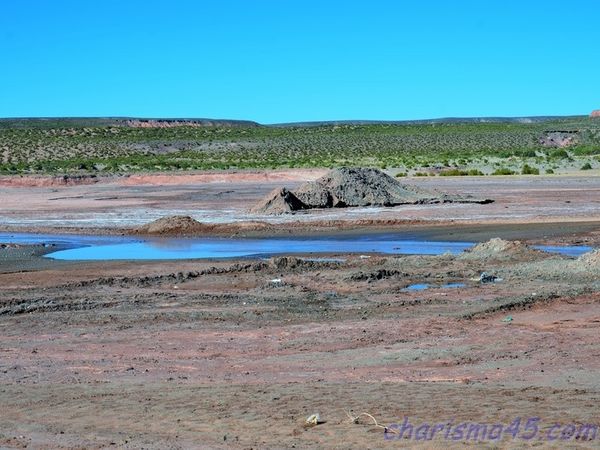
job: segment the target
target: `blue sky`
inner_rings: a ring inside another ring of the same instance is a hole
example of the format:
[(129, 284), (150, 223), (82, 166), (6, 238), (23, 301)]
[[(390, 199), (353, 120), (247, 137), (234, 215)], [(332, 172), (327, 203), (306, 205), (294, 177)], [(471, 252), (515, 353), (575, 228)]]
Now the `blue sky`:
[(214, 1), (94, 0), (0, 0), (0, 116), (97, 116), (202, 117), (248, 119), (266, 123), (317, 120), (352, 119), (395, 120), (442, 117), (553, 115), (586, 114), (600, 106), (600, 1), (544, 1), (372, 1), (224, 0)]

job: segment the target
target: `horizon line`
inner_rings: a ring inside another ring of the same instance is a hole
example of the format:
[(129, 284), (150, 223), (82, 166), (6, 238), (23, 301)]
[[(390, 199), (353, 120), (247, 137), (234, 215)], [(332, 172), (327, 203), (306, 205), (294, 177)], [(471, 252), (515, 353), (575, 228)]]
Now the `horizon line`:
[(549, 115), (527, 115), (505, 116), (453, 116), (409, 119), (345, 119), (303, 120), (284, 122), (274, 122), (264, 123), (250, 119), (240, 119), (209, 117), (188, 117), (166, 116), (121, 116), (117, 115), (113, 116), (109, 115), (89, 116), (85, 115), (79, 116), (10, 116), (0, 117), (0, 121), (19, 120), (103, 120), (141, 120), (172, 121), (204, 121), (227, 122), (252, 123), (263, 126), (283, 126), (305, 124), (319, 124), (323, 123), (336, 124), (352, 123), (395, 124), (417, 122), (435, 122), (469, 120), (492, 120), (496, 121), (505, 120), (514, 120), (566, 118), (590, 117), (590, 114), (578, 114), (556, 115), (551, 114)]

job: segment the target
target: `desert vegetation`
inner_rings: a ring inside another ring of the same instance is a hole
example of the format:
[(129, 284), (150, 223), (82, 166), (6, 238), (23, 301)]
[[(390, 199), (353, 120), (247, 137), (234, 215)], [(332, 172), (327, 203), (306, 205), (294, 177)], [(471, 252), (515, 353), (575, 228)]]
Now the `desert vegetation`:
[[(104, 119), (0, 120), (0, 172), (6, 174), (47, 173), (123, 173), (147, 171), (300, 168), (353, 166), (376, 167), (410, 175), (437, 175), (450, 176), (522, 173), (524, 167), (535, 168), (543, 172), (592, 167), (600, 154), (600, 119), (585, 117), (526, 121), (474, 121), (403, 123), (261, 126), (248, 122), (232, 123), (218, 122), (203, 126), (141, 127), (129, 126), (127, 120), (115, 121)], [(547, 136), (568, 132), (569, 145), (561, 148), (549, 147)]]

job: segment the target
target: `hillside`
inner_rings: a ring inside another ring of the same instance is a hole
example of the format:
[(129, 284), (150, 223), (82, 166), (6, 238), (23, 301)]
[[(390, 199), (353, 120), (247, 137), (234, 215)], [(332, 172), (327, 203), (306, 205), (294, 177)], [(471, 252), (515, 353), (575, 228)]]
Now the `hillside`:
[(594, 170), (600, 166), (596, 155), (600, 154), (600, 119), (585, 116), (555, 118), (506, 118), (447, 119), (387, 123), (383, 122), (343, 122), (266, 126), (254, 122), (202, 119), (69, 118), (47, 119), (0, 119), (0, 173), (11, 174), (44, 173), (127, 173), (145, 171), (298, 168), (347, 166), (393, 168), (397, 172), (413, 175), (483, 174), (521, 172), (526, 163), (529, 167), (555, 171), (576, 170), (587, 165)]

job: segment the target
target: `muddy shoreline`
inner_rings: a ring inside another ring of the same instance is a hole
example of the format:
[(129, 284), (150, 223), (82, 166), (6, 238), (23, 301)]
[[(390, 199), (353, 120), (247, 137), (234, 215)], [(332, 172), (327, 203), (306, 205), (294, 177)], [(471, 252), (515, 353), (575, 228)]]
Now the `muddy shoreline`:
[(246, 238), (292, 237), (300, 239), (306, 237), (348, 236), (366, 234), (406, 233), (430, 240), (450, 240), (480, 242), (496, 237), (513, 240), (521, 240), (534, 244), (577, 244), (598, 245), (600, 241), (600, 219), (574, 222), (506, 223), (492, 223), (486, 222), (465, 224), (453, 222), (400, 222), (391, 224), (387, 221), (365, 223), (345, 221), (321, 223), (296, 223), (272, 225), (262, 224), (255, 227), (250, 224), (222, 224), (208, 228), (201, 233), (176, 233), (144, 234), (130, 228), (80, 227), (0, 227), (0, 233), (12, 233), (99, 236), (122, 236), (143, 238), (160, 237), (229, 237)]

